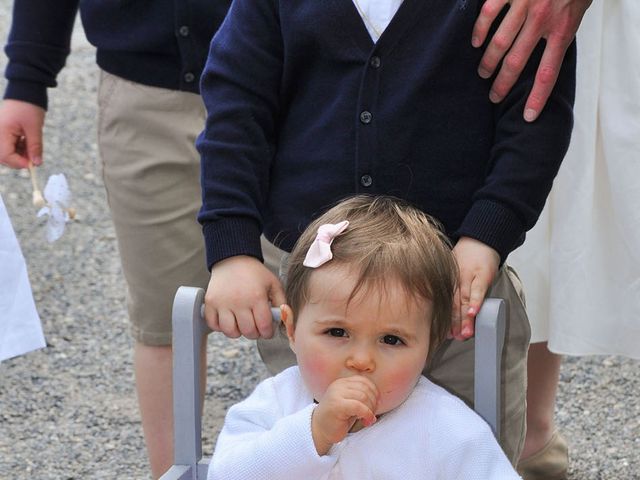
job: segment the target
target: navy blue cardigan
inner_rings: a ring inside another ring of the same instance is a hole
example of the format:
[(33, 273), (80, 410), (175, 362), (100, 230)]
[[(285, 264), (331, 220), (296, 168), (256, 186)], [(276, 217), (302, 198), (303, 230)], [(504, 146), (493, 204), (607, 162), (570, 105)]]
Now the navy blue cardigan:
[(460, 236), (474, 237), (497, 250), (503, 261), (522, 241), (539, 216), (570, 139), (575, 82), (575, 44), (570, 47), (553, 94), (538, 120), (528, 125), (521, 116), (544, 45), (539, 45), (520, 79), (506, 99), (496, 106), (488, 101), (490, 81), (481, 79), (476, 71), (483, 51), (471, 47), (470, 37), (482, 0), (405, 0), (377, 44), (373, 44), (351, 0), (302, 1), (234, 0), (230, 12), (213, 40), (200, 87), (208, 112), (206, 127), (196, 143), (202, 157), (203, 204), (199, 217), (205, 236), (208, 266), (232, 255), (251, 255), (261, 259), (259, 240), (260, 233), (289, 252), (303, 229), (313, 218), (345, 196), (358, 193), (387, 194), (406, 199), (439, 220), (453, 242)]
[(64, 65), (69, 49), (73, 24), (79, 7), (87, 39), (97, 48), (97, 63), (102, 69), (126, 79), (147, 85), (198, 93), (200, 75), (205, 62), (210, 41), (227, 12), (232, 0), (15, 0), (12, 26), (5, 50), (9, 59), (5, 74), (8, 80), (5, 97), (29, 102), (47, 108), (46, 87), (55, 87), (57, 75)]

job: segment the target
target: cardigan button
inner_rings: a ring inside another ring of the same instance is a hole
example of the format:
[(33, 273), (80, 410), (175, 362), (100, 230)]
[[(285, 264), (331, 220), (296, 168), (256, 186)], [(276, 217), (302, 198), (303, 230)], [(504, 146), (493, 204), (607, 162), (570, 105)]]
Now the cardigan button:
[(380, 57), (376, 56), (374, 56), (370, 58), (370, 66), (375, 69), (379, 68), (381, 65), (381, 61)]
[(190, 30), (188, 26), (184, 25), (179, 28), (178, 32), (180, 36), (185, 37), (189, 36)]
[(372, 120), (372, 114), (368, 111), (365, 110), (360, 113), (360, 121), (364, 124), (369, 124)]
[(188, 72), (184, 74), (184, 81), (188, 83), (192, 83), (195, 79), (195, 75), (193, 73), (189, 72)]
[(370, 175), (366, 174), (362, 176), (360, 180), (361, 185), (365, 187), (369, 187), (372, 185), (373, 181), (372, 177)]

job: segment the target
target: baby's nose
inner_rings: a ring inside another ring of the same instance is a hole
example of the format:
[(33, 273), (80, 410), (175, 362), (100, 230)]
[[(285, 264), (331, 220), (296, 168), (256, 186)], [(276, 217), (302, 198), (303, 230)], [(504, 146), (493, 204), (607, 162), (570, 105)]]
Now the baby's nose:
[(360, 348), (352, 350), (352, 351), (347, 359), (346, 366), (351, 370), (359, 372), (371, 372), (375, 370), (375, 360), (374, 356), (370, 350), (366, 348)]

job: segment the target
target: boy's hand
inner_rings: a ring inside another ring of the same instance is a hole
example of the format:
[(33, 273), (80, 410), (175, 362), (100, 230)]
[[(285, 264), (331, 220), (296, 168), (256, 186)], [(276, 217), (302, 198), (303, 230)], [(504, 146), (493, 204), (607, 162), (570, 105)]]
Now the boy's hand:
[(272, 338), (274, 330), (270, 305), (278, 306), (285, 303), (284, 291), (278, 278), (257, 259), (249, 256), (235, 256), (223, 260), (215, 264), (212, 269), (210, 281), (205, 296), (205, 318), (210, 328), (215, 331), (219, 331), (232, 338), (236, 338), (242, 335), (250, 339), (265, 338)]
[(481, 60), (478, 72), (483, 79), (491, 77), (502, 60), (503, 62), (491, 88), (490, 99), (495, 103), (499, 102), (505, 97), (517, 80), (524, 68), (531, 54), (541, 39), (546, 39), (546, 45), (536, 75), (535, 81), (526, 103), (524, 113), (525, 120), (534, 121), (543, 109), (555, 85), (565, 53), (574, 38), (583, 16), (593, 0), (486, 0), (473, 28), (472, 45), (479, 48), (484, 42), (492, 24), (504, 6), (510, 3), (510, 8), (489, 43)]
[(0, 163), (16, 169), (27, 168), (30, 160), (36, 167), (42, 163), (43, 142), (42, 138), (45, 110), (38, 106), (27, 102), (7, 99), (0, 106)]
[(454, 296), (453, 314), (451, 334), (456, 340), (465, 340), (473, 336), (475, 318), (479, 311), (487, 291), (491, 285), (498, 271), (500, 260), (499, 254), (492, 248), (477, 240), (467, 237), (461, 237), (456, 244), (453, 251), (459, 266), (459, 280), (457, 289)]
[(312, 420), (312, 435), (317, 452), (321, 456), (327, 454), (333, 444), (342, 441), (359, 418), (365, 427), (370, 426), (376, 422), (375, 412), (379, 396), (378, 389), (372, 381), (362, 376), (357, 375), (336, 380), (330, 385), (313, 413)]

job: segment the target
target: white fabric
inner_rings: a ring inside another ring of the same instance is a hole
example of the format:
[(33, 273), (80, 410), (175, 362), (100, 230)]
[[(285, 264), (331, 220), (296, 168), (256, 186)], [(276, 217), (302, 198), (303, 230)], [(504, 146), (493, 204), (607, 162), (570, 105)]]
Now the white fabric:
[(527, 308), (532, 325), (532, 343), (547, 340), (550, 351), (569, 355), (617, 354), (640, 359), (640, 53), (640, 2), (636, 0), (600, 0), (589, 8), (578, 33), (578, 65), (574, 131), (571, 145), (539, 222), (528, 235), (525, 244), (508, 258), (522, 278), (527, 298)]
[(403, 0), (353, 0), (354, 5), (361, 17), (365, 26), (371, 37), (374, 43), (376, 43), (393, 18), (397, 11)]
[(278, 375), (263, 381), (249, 397), (229, 410), (222, 430), (218, 438), (208, 474), (208, 480), (292, 479), (317, 480), (333, 479), (356, 480), (383, 479), (387, 480), (427, 478), (431, 480), (506, 480), (519, 478), (495, 440), (487, 424), (460, 400), (423, 377), (407, 400), (400, 407), (380, 417), (374, 425), (349, 435), (341, 442), (333, 446), (328, 455), (318, 456), (311, 435), (311, 417), (315, 406), (311, 395), (303, 384), (298, 367), (291, 367)]
[(44, 347), (45, 343), (40, 320), (35, 305), (27, 272), (26, 264), (6, 209), (0, 194), (0, 361), (26, 353), (30, 351)]

